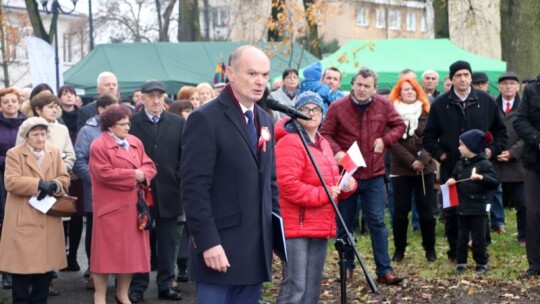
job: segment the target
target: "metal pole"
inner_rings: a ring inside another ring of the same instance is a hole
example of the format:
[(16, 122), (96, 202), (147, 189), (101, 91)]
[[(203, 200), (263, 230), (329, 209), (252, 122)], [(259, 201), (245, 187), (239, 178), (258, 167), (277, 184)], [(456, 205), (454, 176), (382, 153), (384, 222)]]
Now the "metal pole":
[[(59, 75), (59, 66), (58, 45), (58, 36), (57, 23), (58, 19), (57, 17), (54, 21), (54, 25), (55, 45), (55, 62), (56, 82), (56, 92), (57, 94), (60, 86), (59, 80), (60, 82)], [(54, 0), (52, 4), (53, 18), (54, 20), (54, 15), (59, 13), (58, 0)]]
[(93, 27), (92, 7), (92, 0), (89, 0), (89, 29), (90, 47), (90, 51), (93, 50), (94, 46), (94, 42)]

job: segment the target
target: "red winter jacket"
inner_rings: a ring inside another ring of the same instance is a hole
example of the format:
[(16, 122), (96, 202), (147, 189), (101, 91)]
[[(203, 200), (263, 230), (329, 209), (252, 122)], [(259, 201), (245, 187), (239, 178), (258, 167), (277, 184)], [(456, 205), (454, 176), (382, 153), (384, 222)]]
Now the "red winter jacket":
[[(290, 118), (284, 118), (276, 123), (275, 130), (276, 148), (275, 146), (277, 179), (280, 199), (281, 214), (283, 218), (286, 238), (330, 238), (336, 236), (336, 215), (323, 187), (320, 182), (318, 177), (303, 146), (299, 135), (288, 131), (283, 125)], [(309, 143), (310, 150), (329, 188), (337, 185), (339, 178), (339, 171), (338, 166), (333, 157), (332, 151), (327, 141), (321, 135), (317, 133), (317, 143)], [(350, 196), (356, 188), (355, 184), (355, 189), (339, 195), (340, 199)]]
[(385, 175), (384, 157), (384, 153), (373, 153), (373, 146), (375, 139), (382, 138), (386, 150), (396, 143), (401, 137), (405, 131), (406, 127), (402, 119), (393, 106), (388, 100), (379, 95), (373, 95), (371, 104), (365, 110), (361, 119), (359, 109), (357, 105), (352, 99), (351, 94), (332, 103), (326, 115), (321, 129), (321, 133), (329, 142), (335, 155), (341, 151), (346, 152), (355, 141), (357, 141), (361, 152), (366, 163), (366, 167), (361, 167), (355, 172), (354, 177), (358, 179), (367, 179), (379, 176)]

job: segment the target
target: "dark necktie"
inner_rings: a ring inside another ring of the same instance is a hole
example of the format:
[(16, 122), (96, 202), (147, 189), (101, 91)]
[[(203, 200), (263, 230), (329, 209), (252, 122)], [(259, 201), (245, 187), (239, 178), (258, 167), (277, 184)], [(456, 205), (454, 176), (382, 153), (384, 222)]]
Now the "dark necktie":
[(253, 117), (253, 113), (251, 110), (247, 110), (244, 114), (248, 119), (247, 124), (247, 128), (249, 139), (250, 139), (253, 151), (256, 151), (257, 143), (257, 132), (254, 124)]

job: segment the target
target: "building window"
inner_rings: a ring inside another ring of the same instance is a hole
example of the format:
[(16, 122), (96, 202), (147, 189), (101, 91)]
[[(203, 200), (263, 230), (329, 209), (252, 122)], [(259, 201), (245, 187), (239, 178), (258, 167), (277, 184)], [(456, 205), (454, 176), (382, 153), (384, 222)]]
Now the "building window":
[(229, 13), (227, 7), (221, 6), (217, 6), (219, 7), (215, 7), (212, 11), (212, 15), (213, 23), (215, 27), (225, 27), (228, 25), (229, 21)]
[(360, 26), (365, 27), (369, 26), (369, 11), (368, 9), (363, 7), (360, 7), (356, 9), (356, 22), (357, 26)]
[(401, 16), (400, 11), (392, 10), (391, 9), (388, 13), (388, 25), (389, 29), (396, 30), (401, 30)]
[(416, 30), (416, 13), (414, 12), (407, 12), (406, 25), (406, 30), (411, 32), (415, 32)]
[(386, 14), (384, 9), (377, 9), (376, 12), (376, 28), (381, 29), (386, 28)]
[(425, 32), (427, 31), (426, 24), (426, 19), (425, 14), (422, 14), (420, 18), (420, 30), (421, 32)]

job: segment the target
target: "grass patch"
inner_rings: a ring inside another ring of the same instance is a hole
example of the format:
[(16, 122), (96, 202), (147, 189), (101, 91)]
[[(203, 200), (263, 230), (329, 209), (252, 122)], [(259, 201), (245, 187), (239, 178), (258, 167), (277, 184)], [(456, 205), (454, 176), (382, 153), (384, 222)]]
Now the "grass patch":
[[(517, 237), (516, 214), (514, 209), (505, 209), (507, 234), (492, 233), (492, 243), (488, 246), (489, 260), (493, 266), (484, 277), (478, 277), (474, 269), (475, 264), (470, 250), (468, 260), (469, 269), (464, 275), (458, 276), (455, 271), (455, 266), (448, 263), (446, 254), (448, 247), (444, 234), (444, 225), (437, 221), (436, 232), (436, 251), (438, 259), (432, 263), (427, 262), (421, 242), (421, 231), (413, 232), (410, 224), (408, 234), (408, 244), (404, 260), (400, 263), (392, 263), (395, 273), (407, 278), (400, 287), (377, 286), (381, 289), (378, 295), (372, 295), (359, 265), (355, 271), (355, 280), (348, 285), (348, 300), (353, 299), (352, 303), (376, 303), (380, 302), (395, 303), (412, 303), (429, 302), (435, 300), (439, 303), (455, 303), (456, 298), (467, 298), (476, 303), (529, 303), (540, 302), (538, 291), (539, 283), (537, 279), (522, 281), (521, 276), (528, 267), (525, 250), (519, 244)], [(323, 273), (324, 280), (320, 303), (340, 303), (339, 282), (334, 281), (339, 275), (338, 256), (331, 239), (329, 243), (327, 259)], [(371, 275), (376, 279), (370, 236), (355, 235), (359, 252)], [(281, 264), (279, 260), (274, 260), (274, 280), (263, 285), (263, 299), (271, 303), (275, 303), (281, 280)], [(389, 228), (389, 254), (392, 258), (394, 248), (392, 232)], [(386, 219), (387, 227), (390, 227), (387, 214)], [(495, 301), (491, 299), (501, 299), (505, 301)]]

